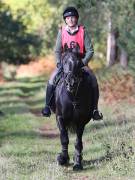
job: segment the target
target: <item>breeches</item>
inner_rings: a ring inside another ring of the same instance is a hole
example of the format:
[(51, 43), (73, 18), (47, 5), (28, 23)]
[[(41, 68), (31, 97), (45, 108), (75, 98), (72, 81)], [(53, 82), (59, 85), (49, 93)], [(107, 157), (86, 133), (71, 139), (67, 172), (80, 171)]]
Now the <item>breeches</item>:
[(54, 82), (56, 77), (59, 72), (59, 70), (60, 69), (56, 68), (55, 69), (51, 75), (49, 80), (49, 84), (54, 85)]

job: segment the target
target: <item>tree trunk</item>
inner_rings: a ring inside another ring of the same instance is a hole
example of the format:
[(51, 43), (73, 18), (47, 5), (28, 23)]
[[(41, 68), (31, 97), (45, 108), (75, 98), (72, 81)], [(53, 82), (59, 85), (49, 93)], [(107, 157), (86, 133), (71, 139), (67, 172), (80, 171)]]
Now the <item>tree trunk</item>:
[(107, 66), (110, 66), (114, 64), (115, 63), (116, 51), (116, 40), (114, 35), (115, 34), (111, 32), (111, 33), (108, 34), (107, 45)]
[(2, 66), (0, 62), (0, 82), (3, 82), (4, 80), (3, 75)]
[(107, 39), (107, 66), (112, 66), (115, 62), (115, 61), (117, 58), (117, 45), (118, 31), (117, 29), (112, 30), (112, 26), (111, 19), (109, 19), (108, 27), (109, 31)]
[(120, 49), (120, 64), (123, 68), (127, 68), (128, 62), (128, 57), (127, 53), (124, 49)]

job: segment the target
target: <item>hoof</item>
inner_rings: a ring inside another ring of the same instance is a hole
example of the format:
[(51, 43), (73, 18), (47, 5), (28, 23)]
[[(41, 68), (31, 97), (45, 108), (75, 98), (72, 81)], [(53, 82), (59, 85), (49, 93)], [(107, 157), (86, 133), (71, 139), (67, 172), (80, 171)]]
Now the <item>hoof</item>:
[(62, 166), (70, 164), (69, 163), (69, 156), (67, 154), (66, 156), (61, 153), (59, 153), (57, 157), (58, 164)]
[(83, 168), (82, 164), (75, 164), (73, 167), (73, 171), (78, 171), (83, 170)]

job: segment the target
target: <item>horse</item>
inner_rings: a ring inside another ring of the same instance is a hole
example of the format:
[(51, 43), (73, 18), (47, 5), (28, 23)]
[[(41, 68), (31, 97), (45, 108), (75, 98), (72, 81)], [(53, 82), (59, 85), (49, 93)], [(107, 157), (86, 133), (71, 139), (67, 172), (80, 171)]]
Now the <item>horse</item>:
[(76, 133), (76, 139), (75, 146), (74, 161), (73, 170), (81, 170), (83, 169), (82, 156), (83, 147), (82, 138), (85, 126), (91, 119), (92, 117), (92, 110), (93, 112), (92, 103), (92, 91), (90, 87), (90, 80), (87, 74), (84, 70), (82, 66), (82, 61), (80, 56), (76, 53), (69, 51), (67, 51), (63, 53), (61, 62), (63, 67), (61, 79), (59, 81), (55, 90), (55, 111), (57, 124), (59, 129), (60, 135), (61, 149), (62, 147), (61, 153), (58, 154), (57, 159), (59, 165), (65, 165), (69, 164), (69, 158), (68, 149), (69, 139), (68, 132), (70, 131), (74, 133)]

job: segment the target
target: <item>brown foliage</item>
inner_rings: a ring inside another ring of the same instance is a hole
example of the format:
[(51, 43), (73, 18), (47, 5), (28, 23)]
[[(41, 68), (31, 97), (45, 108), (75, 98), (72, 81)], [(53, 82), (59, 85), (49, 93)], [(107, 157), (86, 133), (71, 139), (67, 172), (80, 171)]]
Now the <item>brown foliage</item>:
[(102, 91), (105, 102), (110, 103), (117, 102), (121, 100), (127, 100), (132, 103), (135, 103), (135, 98), (133, 96), (135, 92), (135, 82), (133, 76), (131, 76), (131, 75), (127, 73), (128, 74), (122, 75), (120, 76), (116, 74), (116, 75), (113, 76), (110, 80), (106, 80), (105, 82), (101, 84), (101, 91)]
[(49, 56), (45, 58), (39, 58), (39, 59), (35, 61), (31, 61), (29, 64), (25, 65), (20, 65), (17, 69), (16, 73), (16, 77), (29, 77), (41, 75), (46, 74), (50, 74), (53, 70), (55, 67), (54, 57), (53, 56)]

